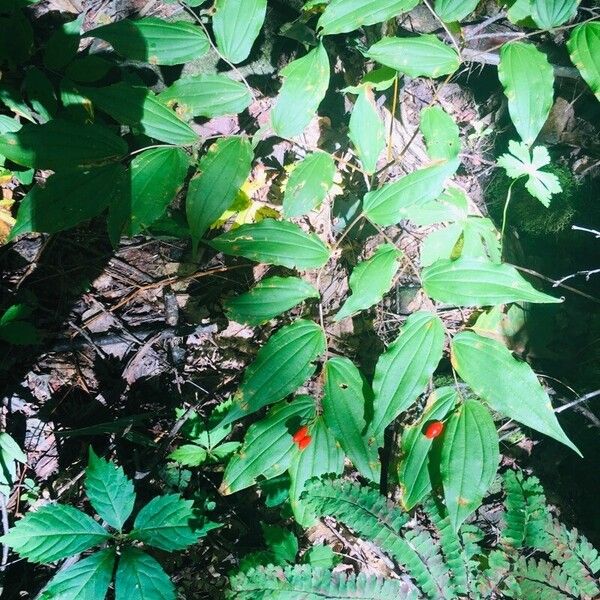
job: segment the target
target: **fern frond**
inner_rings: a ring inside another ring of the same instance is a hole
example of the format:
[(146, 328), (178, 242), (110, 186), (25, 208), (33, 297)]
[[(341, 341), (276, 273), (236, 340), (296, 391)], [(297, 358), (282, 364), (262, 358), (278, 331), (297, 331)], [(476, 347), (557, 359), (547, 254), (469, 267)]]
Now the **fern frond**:
[(450, 578), (449, 570), (429, 533), (425, 531), (405, 530), (401, 533), (400, 529), (407, 521), (407, 517), (393, 504), (380, 495), (376, 489), (339, 479), (310, 482), (303, 497), (317, 516), (332, 516), (344, 523), (356, 532), (362, 538), (373, 542), (405, 568), (426, 595), (437, 600), (456, 597)]
[(544, 560), (526, 559), (522, 557), (515, 562), (515, 573), (520, 591), (519, 598), (534, 598), (542, 600), (559, 600), (577, 598), (579, 594), (567, 572), (562, 568)]
[(501, 585), (505, 589), (512, 568), (512, 564), (508, 557), (503, 551), (497, 550), (492, 550), (486, 557), (487, 566), (479, 571), (475, 588), (480, 597), (489, 598), (495, 593)]
[(257, 567), (246, 572), (237, 574), (230, 579), (230, 587), (225, 596), (228, 600), (320, 600), (326, 599), (339, 600), (351, 599), (356, 600), (380, 600), (384, 598), (398, 600), (417, 600), (417, 590), (404, 582), (360, 574), (356, 575), (332, 572), (322, 568), (315, 568), (308, 565), (285, 566), (285, 567), (270, 565), (265, 567)]

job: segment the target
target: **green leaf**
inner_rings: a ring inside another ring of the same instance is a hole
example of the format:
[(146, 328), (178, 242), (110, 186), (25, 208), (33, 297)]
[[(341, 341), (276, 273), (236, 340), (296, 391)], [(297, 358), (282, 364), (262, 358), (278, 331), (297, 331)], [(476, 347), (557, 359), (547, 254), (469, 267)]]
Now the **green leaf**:
[(230, 61), (236, 64), (245, 60), (250, 54), (253, 45), (259, 34), (265, 18), (267, 6), (267, 0), (245, 0), (241, 2), (237, 0), (216, 0), (215, 6), (216, 10), (212, 19), (212, 24), (218, 48), (223, 55)]
[(41, 125), (25, 124), (19, 131), (6, 133), (0, 136), (0, 154), (20, 165), (42, 169), (62, 170), (66, 169), (87, 168), (121, 160), (127, 151), (127, 146), (124, 140), (102, 125), (92, 124), (86, 125), (69, 121), (53, 120)]
[(428, 167), (413, 172), (401, 178), (395, 182), (384, 186), (377, 190), (369, 192), (364, 196), (363, 205), (364, 211), (367, 217), (379, 225), (386, 226), (396, 224), (407, 217), (411, 208), (424, 205), (434, 200), (442, 193), (446, 180), (453, 175), (458, 165), (456, 161), (451, 161), (442, 164)]
[(432, 487), (429, 470), (430, 454), (429, 454), (433, 441), (424, 435), (424, 429), (430, 421), (441, 420), (453, 409), (459, 398), (456, 388), (448, 386), (434, 390), (427, 402), (425, 410), (418, 421), (404, 430), (401, 442), (401, 449), (403, 458), (399, 473), (399, 482), (402, 488), (402, 504), (406, 510), (411, 510), (431, 491)]
[(290, 466), (293, 456), (299, 453), (298, 447), (293, 441), (292, 437), (299, 427), (313, 418), (316, 410), (314, 400), (308, 396), (298, 396), (289, 403), (281, 403), (272, 408), (265, 418), (250, 426), (246, 435), (240, 452), (233, 456), (227, 465), (220, 491), (224, 495), (232, 494), (255, 484), (260, 476), (268, 480), (281, 474)]
[(463, 257), (456, 260), (440, 260), (422, 271), (422, 280), (423, 288), (428, 295), (436, 301), (459, 306), (487, 306), (520, 301), (538, 303), (558, 303), (563, 301), (538, 291), (523, 278), (512, 265), (493, 263), (485, 259)]
[(249, 91), (245, 85), (221, 74), (200, 74), (179, 79), (159, 95), (158, 99), (166, 105), (175, 109), (176, 113), (183, 118), (188, 119), (195, 117), (206, 117), (211, 118), (220, 116), (240, 113), (250, 105), (252, 98)]
[(104, 600), (112, 577), (115, 559), (114, 549), (106, 549), (95, 553), (67, 568), (59, 571), (43, 590), (39, 596), (39, 600)]
[(246, 370), (243, 381), (235, 396), (232, 408), (220, 424), (227, 424), (253, 413), (263, 407), (283, 399), (301, 386), (317, 370), (314, 362), (326, 349), (326, 340), (322, 329), (315, 322), (299, 319), (289, 325), (283, 327), (270, 337), (266, 344), (259, 350), (255, 360)]
[(489, 338), (480, 336), (472, 332), (462, 332), (452, 339), (452, 363), (458, 374), (473, 390), (476, 394), (487, 402), (492, 409), (533, 429), (549, 436), (568, 446), (579, 454), (578, 450), (568, 438), (560, 426), (554, 412), (549, 398), (529, 365), (514, 358), (509, 350), (502, 344)]
[(419, 206), (410, 207), (405, 210), (406, 218), (417, 225), (424, 226), (439, 223), (461, 221), (467, 218), (468, 214), (468, 199), (463, 189), (454, 187), (450, 187), (437, 199), (431, 201)]
[(111, 116), (118, 123), (132, 127), (149, 137), (167, 143), (179, 145), (192, 145), (198, 140), (198, 136), (187, 124), (182, 121), (149, 90), (145, 87), (131, 85), (126, 82), (120, 82), (115, 84), (96, 88), (84, 87), (75, 88), (79, 92), (89, 98), (95, 107)]
[(80, 32), (85, 17), (82, 13), (78, 18), (62, 24), (51, 36), (46, 44), (43, 58), (44, 66), (53, 71), (58, 71), (63, 69), (76, 57), (80, 41)]
[(40, 122), (46, 122), (56, 115), (58, 108), (58, 103), (53, 85), (44, 72), (36, 67), (31, 67), (26, 72), (24, 80), (24, 87), (29, 103), (39, 116)]
[(329, 473), (342, 474), (344, 465), (344, 454), (337, 443), (333, 433), (320, 416), (309, 429), (312, 439), (309, 445), (302, 451), (293, 453), (289, 469), (290, 479), (289, 494), (290, 502), (296, 521), (304, 528), (314, 525), (315, 516), (300, 498), (309, 480)]
[(92, 505), (100, 517), (105, 520), (108, 524), (116, 529), (121, 530), (126, 520), (132, 513), (136, 497), (133, 484), (126, 476), (122, 468), (97, 456), (90, 445), (88, 466), (86, 470), (85, 485), (87, 495)]
[(364, 25), (370, 25), (382, 22), (409, 11), (418, 4), (418, 0), (331, 0), (319, 20), (317, 27), (321, 35), (329, 35), (350, 32)]
[(374, 411), (369, 433), (379, 441), (383, 440), (384, 429), (402, 412), (409, 408), (423, 391), (442, 357), (444, 341), (444, 327), (439, 318), (433, 314), (425, 311), (419, 311), (411, 315), (406, 321), (398, 337), (379, 358), (376, 366), (373, 383), (374, 399), (373, 405)]
[(562, 25), (576, 16), (579, 0), (531, 0), (531, 15), (536, 24), (543, 29), (550, 29)]
[(122, 551), (116, 574), (115, 591), (116, 600), (176, 600), (176, 590), (168, 576), (156, 560), (137, 548), (128, 548)]
[(154, 65), (177, 65), (190, 62), (204, 55), (210, 48), (209, 41), (201, 28), (191, 23), (180, 21), (167, 21), (153, 17), (147, 17), (135, 20), (125, 19), (87, 31), (84, 37), (95, 37), (106, 41), (112, 46), (116, 53), (127, 59), (147, 62)]
[(589, 86), (596, 97), (600, 101), (600, 23), (596, 22), (589, 22), (580, 25), (573, 30), (567, 44), (571, 60), (577, 68), (585, 81)]
[(82, 83), (91, 83), (103, 78), (113, 68), (114, 63), (107, 59), (97, 55), (92, 54), (78, 57), (67, 66), (65, 72), (67, 78), (72, 81)]
[(338, 563), (340, 558), (333, 550), (330, 546), (322, 545), (316, 545), (307, 550), (303, 556), (303, 562), (309, 564), (313, 567), (333, 568)]
[(477, 401), (468, 398), (450, 417), (447, 421), (442, 440), (440, 470), (444, 492), (445, 503), (454, 530), (458, 531), (465, 519), (477, 509), (495, 477), (500, 457), (498, 435), (490, 411)]
[(220, 139), (211, 146), (206, 154), (200, 161), (198, 167), (198, 172), (189, 183), (186, 201), (186, 212), (195, 251), (202, 237), (208, 229), (233, 203), (238, 192), (250, 173), (254, 154), (251, 144), (247, 139), (240, 136), (233, 136)]
[(457, 22), (462, 20), (475, 10), (480, 0), (436, 0), (434, 7), (436, 13), (445, 23)]
[(267, 218), (257, 223), (243, 225), (219, 236), (211, 241), (210, 245), (223, 253), (238, 256), (242, 256), (254, 261), (300, 269), (312, 269), (324, 266), (328, 261), (330, 254), (329, 250), (315, 234), (307, 234), (296, 224), (286, 221), (279, 221)]
[(365, 56), (408, 76), (413, 77), (425, 76), (430, 77), (438, 77), (453, 73), (460, 67), (460, 59), (454, 48), (439, 40), (435, 35), (423, 34), (418, 36), (401, 38), (397, 37), (385, 37), (370, 47)]
[(420, 251), (420, 263), (421, 267), (427, 267), (442, 259), (446, 259), (453, 258), (456, 252), (456, 247), (463, 234), (464, 228), (464, 223), (458, 222), (433, 231), (427, 235), (421, 244)]
[(3, 14), (0, 20), (0, 65), (7, 61), (9, 65), (19, 65), (27, 61), (33, 52), (34, 48), (33, 30), (28, 18), (17, 4), (10, 2), (3, 2), (2, 10)]
[(207, 449), (195, 444), (184, 444), (172, 452), (169, 456), (169, 458), (183, 465), (195, 467), (199, 466), (205, 462), (209, 455)]
[(97, 544), (101, 543), (110, 537), (109, 533), (90, 517), (73, 507), (54, 504), (56, 505), (46, 505), (20, 519), (10, 531), (0, 538), (0, 543), (8, 545), (22, 557), (37, 563), (49, 563), (84, 551)]
[(533, 144), (547, 119), (553, 104), (554, 87), (554, 74), (545, 54), (538, 50), (534, 44), (519, 42), (510, 42), (502, 46), (500, 54), (500, 62), (498, 68), (498, 74), (508, 101), (509, 112), (513, 123), (523, 142), (529, 146)]
[(457, 158), (461, 149), (459, 134), (459, 129), (453, 118), (440, 107), (433, 106), (422, 110), (420, 117), (420, 129), (424, 137), (429, 156), (433, 159), (450, 160)]
[(331, 156), (327, 153), (318, 151), (310, 154), (296, 165), (289, 178), (286, 187), (283, 202), (284, 215), (289, 218), (303, 215), (319, 207), (332, 186), (336, 170), (335, 164)]
[(283, 565), (287, 563), (294, 563), (298, 552), (298, 540), (292, 532), (279, 526), (262, 523), (263, 536), (268, 547), (275, 560), (273, 564), (278, 564)]
[(352, 294), (344, 303), (335, 317), (335, 321), (339, 321), (377, 304), (389, 290), (400, 265), (399, 261), (403, 253), (390, 244), (382, 244), (369, 259), (358, 264), (354, 269), (349, 279), (349, 284)]
[(262, 280), (248, 292), (224, 302), (230, 320), (251, 325), (259, 325), (287, 311), (308, 298), (319, 298), (319, 292), (309, 283), (298, 277), (269, 277)]
[(192, 509), (193, 501), (185, 500), (176, 494), (169, 494), (154, 498), (141, 509), (136, 518), (130, 537), (157, 548), (171, 552), (177, 550), (181, 550), (195, 543), (199, 537), (193, 528), (191, 522), (195, 517)]
[[(28, 459), (16, 442), (8, 433), (0, 432), (0, 493), (7, 497), (9, 496), (13, 485), (16, 481), (16, 462), (26, 463)], [(3, 323), (6, 312), (2, 319), (0, 319), (0, 338), (4, 337), (3, 330), (10, 324), (21, 323), (23, 322), (16, 320)]]
[(374, 95), (370, 86), (366, 85), (360, 88), (352, 113), (349, 125), (349, 137), (352, 142), (363, 169), (367, 174), (372, 174), (376, 171), (378, 159), (385, 147), (386, 139), (384, 123), (376, 107)]
[(329, 85), (330, 69), (328, 55), (322, 43), (303, 57), (295, 60), (281, 70), (280, 75), (285, 78), (271, 113), (271, 122), (274, 132), (278, 135), (285, 138), (291, 138), (301, 134), (311, 121), (324, 97)]
[(327, 361), (324, 367), (325, 392), (322, 402), (324, 422), (332, 432), (353, 464), (363, 476), (373, 481), (379, 481), (379, 459), (377, 446), (366, 434), (368, 414), (371, 410), (372, 392), (360, 372), (349, 359), (342, 357), (334, 357)]

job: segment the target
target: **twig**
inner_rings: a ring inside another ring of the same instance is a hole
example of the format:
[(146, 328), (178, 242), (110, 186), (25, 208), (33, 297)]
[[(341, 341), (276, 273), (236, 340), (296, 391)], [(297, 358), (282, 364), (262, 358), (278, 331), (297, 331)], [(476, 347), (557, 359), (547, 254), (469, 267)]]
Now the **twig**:
[(557, 287), (566, 281), (581, 275), (585, 275), (585, 280), (588, 281), (592, 275), (600, 273), (600, 269), (595, 269), (591, 270), (581, 270), (574, 273), (566, 276), (557, 281), (553, 285), (553, 287)]
[[(9, 528), (8, 512), (7, 511), (6, 498), (3, 493), (0, 492), (0, 506), (1, 518), (3, 533), (5, 536), (8, 532)], [(2, 556), (0, 566), (0, 573), (3, 573), (5, 571), (8, 560), (9, 549), (7, 544), (2, 544)], [(0, 594), (2, 590), (0, 587)]]
[(555, 409), (555, 413), (560, 413), (572, 407), (592, 399), (596, 397), (600, 396), (600, 389), (599, 389), (592, 392), (590, 392), (570, 402)]
[(573, 224), (572, 229), (572, 230), (579, 231), (590, 233), (596, 237), (598, 239), (600, 239), (600, 231), (574, 225)]
[(503, 11), (502, 11), (494, 15), (489, 17), (476, 26), (471, 29), (470, 34), (475, 35), (481, 31), (485, 29), (490, 25), (502, 19), (506, 16)]
[(450, 31), (446, 24), (437, 14), (433, 9), (430, 4), (428, 0), (423, 0), (424, 3), (429, 11), (440, 24), (450, 39), (452, 43), (455, 47), (460, 58), (461, 55), (461, 49), (456, 40)]

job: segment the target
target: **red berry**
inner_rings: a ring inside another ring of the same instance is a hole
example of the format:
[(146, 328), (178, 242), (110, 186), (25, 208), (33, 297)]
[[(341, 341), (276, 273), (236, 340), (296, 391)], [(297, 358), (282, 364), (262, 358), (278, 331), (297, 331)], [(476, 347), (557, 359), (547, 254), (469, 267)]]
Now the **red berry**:
[(298, 444), (299, 448), (301, 451), (305, 449), (310, 443), (312, 439), (310, 435), (307, 435), (300, 440), (299, 440)]
[(308, 435), (308, 427), (306, 426), (301, 426), (296, 432), (293, 436), (293, 441), (297, 443), (299, 442)]
[(427, 438), (433, 439), (439, 436), (442, 432), (444, 427), (444, 423), (440, 421), (431, 421), (427, 426), (424, 433)]

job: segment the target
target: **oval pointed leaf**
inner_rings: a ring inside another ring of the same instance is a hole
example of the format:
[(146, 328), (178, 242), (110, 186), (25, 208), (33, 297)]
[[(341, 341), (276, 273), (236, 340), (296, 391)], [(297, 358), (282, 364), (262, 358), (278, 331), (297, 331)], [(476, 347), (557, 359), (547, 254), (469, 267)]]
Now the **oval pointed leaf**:
[(321, 35), (327, 35), (350, 32), (364, 25), (370, 25), (382, 22), (409, 11), (418, 4), (418, 0), (332, 0), (326, 7), (318, 22), (318, 30)]
[(127, 59), (142, 61), (157, 65), (176, 65), (190, 62), (204, 55), (210, 48), (208, 39), (200, 27), (184, 21), (166, 21), (152, 16), (135, 20), (125, 19), (88, 31), (84, 36), (100, 38), (111, 44), (116, 53)]
[(444, 327), (439, 318), (433, 314), (425, 311), (419, 311), (408, 318), (398, 337), (380, 357), (377, 363), (373, 381), (374, 407), (370, 433), (378, 440), (382, 440), (385, 428), (402, 412), (409, 408), (423, 391), (442, 357), (444, 341)]
[(573, 31), (567, 43), (568, 48), (571, 60), (578, 70), (595, 95), (600, 101), (600, 23), (596, 22), (589, 22), (578, 26)]
[(318, 208), (327, 195), (333, 183), (336, 170), (335, 164), (330, 155), (324, 152), (314, 152), (298, 163), (292, 172), (287, 183), (283, 201), (284, 216), (289, 217), (300, 216), (306, 214), (312, 210)]
[(370, 47), (365, 55), (381, 64), (389, 67), (411, 77), (425, 76), (430, 77), (437, 77), (453, 73), (460, 67), (460, 59), (454, 48), (439, 40), (435, 35), (423, 34), (418, 36), (402, 38), (394, 37), (386, 37)]
[(80, 33), (84, 18), (83, 13), (77, 19), (64, 23), (52, 34), (47, 43), (45, 48), (43, 60), (46, 67), (51, 70), (56, 71), (63, 69), (74, 59), (77, 53), (80, 41)]
[(490, 411), (477, 401), (468, 398), (451, 416), (446, 425), (441, 443), (440, 473), (444, 490), (445, 502), (451, 524), (457, 532), (465, 519), (477, 509), (495, 477), (500, 457), (498, 435)]
[(244, 84), (233, 80), (223, 74), (200, 74), (179, 79), (159, 95), (158, 99), (167, 106), (173, 108), (180, 117), (187, 119), (200, 116), (211, 118), (220, 116), (240, 113), (250, 105), (252, 98), (249, 91)]
[(360, 372), (348, 358), (335, 357), (326, 362), (324, 369), (325, 385), (325, 391), (323, 399), (323, 416), (326, 424), (331, 430), (351, 461), (361, 474), (372, 481), (379, 481), (379, 459), (377, 445), (365, 435), (366, 425), (366, 411), (370, 409), (372, 393)]
[(282, 474), (290, 465), (294, 456), (301, 453), (291, 437), (300, 426), (313, 418), (316, 410), (314, 400), (308, 396), (300, 396), (287, 403), (279, 404), (271, 409), (265, 418), (256, 423), (249, 428), (239, 453), (232, 457), (226, 468), (220, 492), (226, 495), (231, 494), (254, 485), (261, 476), (268, 480)]
[(126, 548), (121, 554), (116, 574), (115, 589), (116, 600), (175, 600), (176, 596), (175, 588), (170, 579), (156, 560), (137, 548)]
[(576, 14), (579, 0), (531, 0), (531, 15), (536, 24), (543, 29), (550, 29), (562, 25), (573, 18)]
[(434, 7), (436, 13), (442, 20), (448, 23), (460, 21), (474, 11), (480, 0), (436, 0)]
[(271, 115), (271, 122), (274, 132), (281, 137), (290, 138), (301, 134), (311, 121), (324, 97), (329, 85), (330, 69), (328, 55), (322, 43), (306, 55), (288, 64), (280, 73), (284, 80)]
[(222, 422), (221, 426), (253, 413), (263, 407), (283, 399), (301, 386), (317, 370), (314, 361), (326, 350), (326, 340), (322, 329), (314, 322), (300, 319), (276, 332), (259, 351), (255, 360), (246, 370), (242, 384), (234, 398), (234, 404)]
[(319, 298), (319, 293), (311, 284), (298, 277), (270, 277), (262, 280), (248, 292), (227, 301), (225, 305), (229, 318), (237, 322), (252, 325), (259, 325), (275, 317), (292, 308), (301, 302), (309, 298)]
[(389, 290), (400, 265), (399, 261), (403, 253), (390, 244), (383, 244), (376, 251), (371, 258), (358, 264), (353, 271), (349, 280), (349, 284), (352, 294), (344, 303), (335, 317), (336, 322), (341, 320), (378, 303)]
[(422, 110), (420, 120), (420, 129), (425, 140), (429, 156), (433, 159), (450, 160), (457, 158), (461, 150), (459, 134), (459, 129), (453, 118), (440, 107), (433, 106)]
[(258, 223), (243, 225), (236, 229), (221, 235), (210, 242), (211, 246), (226, 254), (244, 257), (254, 261), (283, 266), (290, 268), (307, 269), (318, 268), (326, 264), (330, 255), (329, 250), (315, 234), (307, 234), (299, 226), (294, 223), (267, 218)]
[(504, 92), (508, 100), (509, 112), (513, 123), (519, 135), (527, 145), (531, 146), (536, 139), (547, 119), (553, 104), (554, 87), (554, 76), (552, 68), (545, 55), (532, 44), (521, 42), (511, 42), (502, 46), (500, 54), (500, 62), (498, 68), (498, 76), (504, 88)]
[(480, 336), (472, 332), (464, 332), (455, 336), (452, 341), (452, 364), (460, 376), (478, 396), (487, 402), (492, 409), (533, 429), (554, 438), (579, 453), (577, 449), (561, 428), (553, 410), (548, 396), (529, 365), (514, 358), (509, 350), (502, 344), (489, 338)]
[(238, 63), (244, 61), (248, 56), (264, 22), (267, 6), (267, 0), (216, 0), (215, 6), (216, 10), (212, 20), (213, 30), (219, 50), (231, 63)]
[(459, 306), (485, 306), (522, 301), (536, 303), (558, 303), (563, 301), (538, 291), (518, 273), (512, 265), (491, 262), (485, 259), (464, 257), (456, 260), (445, 259), (438, 261), (422, 271), (423, 290), (436, 301)]

